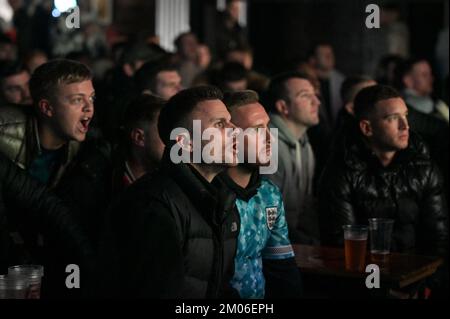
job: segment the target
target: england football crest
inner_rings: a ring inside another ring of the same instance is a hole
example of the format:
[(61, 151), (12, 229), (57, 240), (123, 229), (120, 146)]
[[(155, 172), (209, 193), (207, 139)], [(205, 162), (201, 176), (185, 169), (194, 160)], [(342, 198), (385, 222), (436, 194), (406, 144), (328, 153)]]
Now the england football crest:
[(271, 230), (272, 230), (276, 220), (278, 214), (277, 209), (277, 207), (266, 207), (266, 215), (267, 225), (270, 231)]

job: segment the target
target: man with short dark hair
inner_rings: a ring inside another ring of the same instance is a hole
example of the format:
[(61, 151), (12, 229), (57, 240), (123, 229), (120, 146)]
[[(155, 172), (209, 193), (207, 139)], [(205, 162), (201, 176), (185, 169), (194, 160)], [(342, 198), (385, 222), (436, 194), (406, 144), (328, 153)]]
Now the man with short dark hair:
[(404, 91), (403, 92), (406, 104), (415, 110), (421, 113), (436, 117), (444, 121), (448, 124), (449, 122), (449, 108), (442, 100), (433, 98), (433, 83), (434, 79), (431, 67), (427, 60), (418, 58), (419, 59), (411, 59), (405, 63), (402, 72), (402, 79), (404, 87)]
[(115, 169), (113, 175), (113, 194), (117, 194), (124, 188), (130, 185), (145, 174), (154, 172), (158, 167), (161, 160), (164, 149), (164, 145), (160, 139), (157, 126), (159, 114), (165, 103), (164, 99), (148, 94), (141, 94), (132, 101), (128, 107), (125, 115), (123, 128), (124, 132), (123, 140), (121, 144)]
[(348, 133), (342, 148), (332, 157), (321, 179), (319, 195), (321, 236), (322, 245), (342, 245), (343, 241), (342, 225), (353, 224), (368, 224), (368, 218), (391, 218), (396, 220), (392, 238), (392, 250), (407, 253), (445, 256), (448, 249), (448, 220), (441, 175), (436, 166), (431, 162), (427, 149), (418, 137), (410, 131), (407, 116), (409, 111), (399, 93), (391, 87), (379, 85), (364, 88), (359, 92), (354, 101), (354, 111), (357, 121), (354, 131)]
[(318, 225), (313, 192), (313, 182), (315, 171), (315, 155), (309, 141), (307, 133), (308, 129), (319, 123), (319, 110), (320, 102), (308, 77), (298, 72), (287, 72), (273, 78), (268, 89), (271, 126), (278, 129), (279, 137), (279, 152), (278, 171), (270, 177), (282, 192), (285, 206), (290, 239), (292, 243), (313, 244), (318, 244)]
[(240, 141), (240, 154), (243, 154), (243, 162), (218, 176), (237, 196), (236, 203), (240, 218), (240, 230), (235, 260), (235, 271), (231, 283), (238, 291), (242, 298), (300, 297), (301, 283), (298, 270), (294, 258), (294, 253), (289, 240), (282, 195), (279, 189), (267, 176), (261, 175), (259, 169), (270, 164), (271, 156), (271, 136), (268, 125), (269, 117), (264, 108), (259, 102), (259, 98), (256, 92), (247, 90), (227, 93), (223, 99), (230, 112), (233, 123), (243, 130), (243, 137)]
[(354, 100), (358, 92), (364, 88), (376, 84), (374, 80), (369, 77), (361, 75), (354, 75), (346, 78), (342, 84), (340, 92), (343, 105), (342, 109), (339, 111), (336, 126), (338, 130), (347, 127), (349, 122), (353, 121), (354, 117)]
[[(189, 298), (213, 298), (238, 295), (229, 284), (234, 269), (233, 264), (239, 227), (239, 220), (234, 203), (235, 197), (223, 187), (215, 187), (211, 183), (215, 176), (228, 167), (236, 164), (236, 142), (232, 135), (234, 128), (230, 115), (222, 101), (222, 92), (216, 88), (205, 86), (180, 91), (170, 99), (160, 113), (158, 125), (160, 136), (166, 147), (158, 173), (144, 176), (127, 188), (112, 210), (109, 226), (111, 232), (103, 251), (108, 266), (114, 265), (111, 276), (109, 293), (125, 297), (166, 298), (182, 297)], [(203, 134), (207, 129), (215, 131), (215, 136), (200, 140), (197, 136)], [(213, 138), (215, 147), (207, 149)]]
[(138, 93), (148, 93), (153, 94), (167, 100), (177, 93), (182, 89), (181, 82), (181, 78), (177, 70), (174, 66), (166, 64), (160, 64), (157, 62), (147, 62), (137, 71), (134, 77)]
[(235, 62), (227, 62), (218, 70), (215, 81), (219, 88), (221, 88), (224, 92), (229, 91), (239, 91), (246, 90), (248, 85), (248, 80), (247, 78), (248, 72), (242, 64)]
[(30, 74), (22, 65), (17, 62), (9, 61), (0, 61), (0, 107), (7, 103), (10, 104), (17, 104), (30, 105), (32, 104), (28, 83), (30, 79)]

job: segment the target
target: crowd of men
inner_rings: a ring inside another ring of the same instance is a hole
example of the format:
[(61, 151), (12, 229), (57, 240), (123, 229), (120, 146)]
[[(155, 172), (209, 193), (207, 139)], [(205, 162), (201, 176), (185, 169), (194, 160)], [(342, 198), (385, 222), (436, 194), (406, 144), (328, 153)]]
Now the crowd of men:
[[(252, 50), (244, 43), (221, 47), (220, 59), (213, 63), (206, 46), (200, 44), (195, 34), (188, 31), (176, 39), (177, 53), (169, 54), (155, 44), (127, 43), (118, 47), (113, 67), (101, 76), (93, 73), (94, 67), (72, 59), (49, 59), (41, 53), (26, 61), (16, 56), (4, 57), (0, 64), (0, 273), (6, 273), (8, 266), (34, 262), (45, 266), (43, 297), (239, 298), (302, 297), (301, 269), (296, 266), (292, 244), (343, 246), (342, 225), (367, 224), (369, 218), (382, 217), (395, 219), (392, 250), (403, 253), (442, 256), (447, 263), (448, 250), (447, 170), (449, 110), (447, 104), (433, 93), (433, 76), (429, 61), (414, 59), (397, 63), (393, 82), (357, 75), (346, 77), (336, 70), (332, 46), (325, 43), (317, 44), (306, 65), (269, 77), (253, 70)], [(448, 294), (448, 274), (444, 269), (426, 283), (433, 296)], [(80, 265), (84, 288), (74, 291), (65, 286), (67, 264)], [(207, 147), (213, 138), (195, 141), (195, 121), (200, 121), (201, 137), (213, 128), (220, 136), (213, 151)], [(277, 172), (263, 175), (260, 169), (270, 164), (277, 156)], [(195, 159), (196, 141), (204, 155), (207, 149), (213, 160)], [(174, 161), (174, 149), (187, 154), (187, 161)], [(277, 141), (273, 140), (272, 129), (277, 129)]]

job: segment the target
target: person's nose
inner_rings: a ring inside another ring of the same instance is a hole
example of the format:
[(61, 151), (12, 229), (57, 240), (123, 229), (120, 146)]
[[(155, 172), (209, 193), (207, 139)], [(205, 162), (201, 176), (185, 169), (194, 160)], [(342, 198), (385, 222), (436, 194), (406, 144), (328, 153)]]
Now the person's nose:
[(399, 125), (399, 129), (402, 130), (409, 130), (409, 125), (408, 120), (406, 116), (402, 117), (401, 117)]
[(93, 113), (94, 111), (94, 100), (90, 98), (89, 97), (86, 101), (85, 105), (83, 109), (83, 112), (88, 113)]

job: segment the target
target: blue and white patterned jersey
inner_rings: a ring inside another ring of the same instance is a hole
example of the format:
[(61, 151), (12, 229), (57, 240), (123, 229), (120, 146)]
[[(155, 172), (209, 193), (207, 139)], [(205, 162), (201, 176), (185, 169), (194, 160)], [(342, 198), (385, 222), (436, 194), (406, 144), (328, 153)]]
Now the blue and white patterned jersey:
[(294, 257), (294, 253), (288, 237), (288, 229), (285, 217), (285, 213), (282, 199), (282, 195), (278, 187), (265, 177), (261, 177), (261, 183), (257, 190), (256, 194), (246, 201), (238, 197), (236, 204), (240, 217), (240, 230), (235, 261), (235, 272), (230, 284), (237, 290), (242, 298), (264, 298), (265, 292), (265, 279), (263, 274), (262, 259), (284, 259)]

